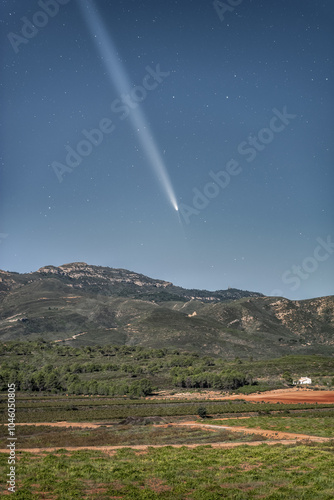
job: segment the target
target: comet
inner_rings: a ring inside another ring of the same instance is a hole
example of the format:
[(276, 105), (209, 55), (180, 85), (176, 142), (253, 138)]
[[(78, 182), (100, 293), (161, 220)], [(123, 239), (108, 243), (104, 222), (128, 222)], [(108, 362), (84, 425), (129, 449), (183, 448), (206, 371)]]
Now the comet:
[[(78, 5), (81, 10), (101, 58), (111, 81), (119, 93), (122, 94), (131, 90), (132, 86), (125, 70), (121, 62), (114, 43), (93, 1), (81, 0), (77, 0)], [(176, 197), (167, 169), (143, 111), (138, 107), (131, 110), (129, 117), (131, 124), (137, 135), (140, 143), (152, 168), (165, 194), (175, 211), (179, 210)]]

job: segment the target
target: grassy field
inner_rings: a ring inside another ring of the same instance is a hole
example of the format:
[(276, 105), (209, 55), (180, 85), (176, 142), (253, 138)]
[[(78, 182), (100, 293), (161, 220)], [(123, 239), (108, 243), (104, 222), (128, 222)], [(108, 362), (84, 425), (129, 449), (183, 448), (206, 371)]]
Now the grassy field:
[[(254, 415), (247, 419), (232, 419), (220, 421), (222, 425), (234, 425), (332, 437), (334, 405), (255, 403), (237, 401), (218, 402), (198, 401), (155, 401), (143, 399), (117, 399), (93, 396), (88, 398), (41, 394), (30, 399), (28, 395), (17, 394), (17, 422), (49, 422), (59, 420), (113, 423), (95, 429), (81, 428), (63, 428), (47, 426), (16, 426), (17, 448), (16, 463), (17, 493), (11, 493), (13, 499), (30, 500), (97, 500), (118, 499), (217, 500), (221, 498), (245, 500), (250, 499), (299, 499), (308, 500), (333, 499), (334, 478), (329, 472), (334, 467), (334, 442), (291, 445), (267, 445), (265, 436), (235, 432), (224, 429), (216, 431), (200, 428), (168, 426), (169, 422), (181, 420), (185, 416), (195, 416), (199, 406), (204, 403), (209, 414), (217, 416)], [(8, 498), (6, 480), (8, 470), (7, 453), (0, 455), (0, 498)], [(121, 446), (128, 447), (118, 451), (84, 450), (72, 452), (65, 449), (74, 446)], [(214, 449), (208, 443), (247, 443), (261, 440), (263, 444), (249, 447), (242, 444), (237, 448)], [(58, 447), (64, 449), (57, 452), (28, 453), (24, 449)], [(6, 448), (8, 428), (0, 425), (0, 448)], [(164, 447), (133, 450), (130, 446), (141, 445), (161, 445)], [(172, 448), (171, 444), (187, 445), (200, 444), (195, 448)], [(211, 425), (220, 422), (209, 418), (200, 421)], [(152, 425), (138, 425), (147, 423), (168, 424), (157, 428)], [(259, 412), (271, 411), (271, 415), (257, 416)]]
[(254, 428), (258, 427), (262, 429), (285, 432), (297, 433), (323, 437), (334, 437), (334, 411), (329, 411), (327, 412), (312, 412), (306, 415), (300, 414), (295, 414), (292, 416), (257, 416), (244, 419), (231, 419), (222, 421), (216, 420), (209, 422), (219, 425), (219, 424), (227, 426), (241, 426), (249, 428)]
[[(128, 417), (142, 417), (159, 416), (163, 417), (188, 416), (195, 416), (199, 407), (204, 404), (209, 415), (226, 416), (237, 415), (249, 415), (256, 414), (260, 411), (287, 411), (320, 408), (334, 408), (332, 404), (305, 404), (255, 403), (235, 400), (222, 402), (206, 401), (174, 401), (155, 401), (139, 399), (114, 400), (110, 398), (93, 397), (84, 400), (70, 397), (55, 396), (57, 397), (41, 397), (32, 399), (31, 402), (18, 398), (16, 406), (16, 423), (69, 421), (76, 422), (109, 422)], [(0, 405), (0, 422), (4, 424), (7, 420), (5, 399)]]
[[(168, 426), (164, 427), (156, 427), (152, 425), (139, 425), (130, 424), (126, 425), (114, 425), (110, 427), (102, 426), (96, 429), (80, 428), (65, 428), (46, 426), (17, 426), (15, 433), (20, 450), (28, 448), (88, 446), (124, 446), (141, 445), (179, 444), (256, 441), (267, 440), (264, 437), (225, 430), (211, 432), (213, 431), (197, 428)], [(8, 443), (8, 428), (0, 425), (0, 448), (4, 449)]]
[[(333, 445), (328, 444), (284, 446), (280, 445), (270, 446), (264, 444), (256, 447), (241, 446), (237, 448), (220, 450), (205, 446), (192, 449), (167, 447), (138, 452), (125, 448), (109, 455), (96, 451), (82, 451), (70, 453), (64, 450), (56, 453), (34, 454), (20, 452), (17, 468), (17, 492), (12, 494), (13, 499), (33, 500), (37, 499), (56, 500), (106, 500), (112, 498), (122, 499), (217, 500), (222, 498), (242, 500), (263, 498), (274, 500), (280, 499), (333, 500), (334, 478), (330, 472), (334, 467)], [(1, 481), (0, 485), (1, 491), (5, 491), (5, 479), (7, 471), (7, 457), (3, 454), (0, 458)], [(0, 494), (0, 498), (9, 498), (4, 494)]]
[[(162, 389), (191, 392), (203, 388), (249, 392), (288, 385), (286, 381), (304, 374), (305, 365), (313, 379), (319, 379), (327, 389), (333, 382), (334, 360), (321, 356), (290, 356), (269, 361), (239, 360), (230, 361), (167, 349), (147, 349), (124, 346), (85, 347), (75, 348), (40, 342), (0, 345), (0, 384), (3, 391), (0, 396), (0, 422), (7, 422), (7, 383), (16, 383), (16, 423), (56, 422), (103, 422), (104, 426), (96, 429), (78, 428), (57, 428), (49, 426), (16, 426), (17, 442), (17, 491), (11, 497), (26, 500), (70, 500), (75, 499), (104, 500), (112, 498), (130, 499), (217, 500), (221, 498), (246, 499), (263, 498), (276, 499), (333, 499), (334, 480), (328, 472), (333, 466), (333, 444), (273, 446), (265, 445), (265, 438), (259, 435), (236, 433), (224, 429), (216, 431), (200, 428), (138, 425), (140, 419), (166, 423), (180, 419), (195, 420), (199, 406), (204, 405), (210, 418), (203, 421), (210, 424), (223, 417), (230, 418), (220, 423), (332, 437), (334, 404), (308, 404), (256, 403), (238, 400), (228, 401), (188, 400), (152, 400), (140, 397)], [(23, 451), (28, 448), (84, 446), (130, 446), (141, 445), (200, 444), (197, 448), (173, 448), (169, 446), (140, 452), (128, 448), (106, 454), (99, 450), (47, 452), (34, 455)], [(0, 498), (6, 498), (7, 454), (0, 454)], [(245, 443), (264, 440), (262, 445), (217, 449), (202, 443)], [(0, 447), (6, 447), (8, 429), (0, 424)], [(250, 416), (250, 419), (236, 420), (235, 416)], [(254, 375), (259, 383), (254, 385)]]

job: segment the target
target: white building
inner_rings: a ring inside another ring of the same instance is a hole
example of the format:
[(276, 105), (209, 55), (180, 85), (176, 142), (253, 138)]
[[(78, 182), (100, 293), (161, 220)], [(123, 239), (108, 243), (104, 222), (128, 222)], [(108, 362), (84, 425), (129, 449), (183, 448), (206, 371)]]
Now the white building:
[(312, 380), (308, 377), (301, 377), (299, 380), (294, 382), (294, 385), (300, 384), (299, 385), (311, 384), (312, 382)]

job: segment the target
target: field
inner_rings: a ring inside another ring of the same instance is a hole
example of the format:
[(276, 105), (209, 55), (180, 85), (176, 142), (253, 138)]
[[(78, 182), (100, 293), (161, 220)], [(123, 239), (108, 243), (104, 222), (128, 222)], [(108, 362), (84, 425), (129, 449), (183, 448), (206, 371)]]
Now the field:
[[(320, 403), (318, 404), (329, 403), (334, 404), (334, 391), (327, 391), (323, 390), (322, 392), (306, 389), (297, 388), (294, 390), (276, 390), (268, 392), (264, 394), (255, 394), (247, 396), (243, 396), (241, 397), (247, 401), (259, 402), (260, 401), (278, 403)], [(233, 397), (230, 399), (234, 399)]]
[(260, 416), (241, 419), (229, 419), (221, 421), (217, 420), (212, 421), (211, 423), (226, 426), (241, 426), (249, 428), (258, 428), (281, 432), (298, 433), (308, 435), (334, 438), (334, 411), (322, 412), (316, 411), (318, 412), (309, 412), (306, 414), (295, 414), (292, 416)]
[[(315, 445), (269, 446), (265, 444), (255, 447), (242, 446), (237, 448), (220, 450), (202, 446), (193, 449), (164, 447), (137, 452), (128, 448), (109, 453), (97, 451), (87, 451), (69, 452), (65, 450), (54, 453), (32, 454), (21, 452), (18, 463), (19, 477), (17, 485), (19, 493), (14, 493), (12, 497), (27, 500), (43, 499), (48, 500), (64, 500), (83, 499), (92, 500), (123, 499), (217, 500), (222, 498), (243, 500), (260, 498), (275, 499), (329, 500), (333, 498), (334, 478), (329, 472), (334, 466), (333, 446), (328, 444)], [(1, 478), (5, 477), (7, 463), (5, 455), (0, 455), (2, 473)], [(7, 498), (7, 494), (1, 494), (0, 498)], [(4, 478), (0, 486), (4, 489)]]
[[(329, 473), (333, 465), (334, 443), (333, 439), (334, 391), (329, 390), (333, 383), (334, 359), (322, 356), (290, 356), (266, 361), (240, 360), (228, 361), (174, 350), (111, 346), (74, 348), (39, 342), (12, 343), (0, 348), (0, 383), (3, 391), (0, 397), (0, 498), (8, 498), (6, 479), (8, 472), (7, 383), (16, 383), (16, 493), (11, 493), (14, 498), (26, 500), (109, 499), (176, 499), (193, 500), (266, 498), (273, 499), (333, 499), (333, 481)], [(308, 373), (317, 384), (311, 389), (292, 387), (290, 382), (303, 374), (307, 363)]]
[[(306, 388), (294, 387), (294, 388), (271, 390), (260, 394), (258, 390), (250, 394), (242, 394), (237, 391), (237, 394), (224, 395), (220, 392), (216, 391), (185, 392), (168, 395), (168, 399), (183, 400), (187, 399), (192, 400), (196, 399), (212, 401), (232, 401), (239, 400), (254, 402), (291, 403), (311, 403), (334, 404), (334, 391), (323, 390), (319, 391)], [(154, 400), (156, 401), (166, 399), (166, 394), (164, 398), (160, 395), (147, 397), (146, 399)]]
[[(192, 444), (230, 442), (238, 442), (266, 440), (266, 438), (223, 429), (214, 432), (212, 429), (198, 428), (176, 427), (168, 424), (152, 425), (139, 425), (134, 423), (122, 425), (100, 426), (95, 428), (87, 427), (83, 424), (79, 426), (73, 426), (69, 423), (67, 427), (57, 427), (48, 425), (34, 426), (16, 426), (16, 436), (21, 450), (29, 448), (59, 447), (112, 446), (158, 445), (169, 444)], [(0, 426), (0, 449), (6, 449), (8, 433), (6, 426)]]
[[(148, 400), (144, 398), (132, 399), (128, 398), (120, 399), (93, 396), (88, 398), (56, 396), (45, 396), (41, 395), (30, 399), (17, 397), (17, 423), (70, 421), (75, 422), (112, 422), (129, 417), (163, 417), (192, 416), (197, 415), (199, 406), (205, 405), (208, 414), (219, 416), (249, 416), (263, 412), (271, 411), (275, 412), (294, 411), (328, 408), (334, 407), (332, 403), (291, 403), (287, 404), (271, 402), (270, 403), (262, 402), (243, 401), (239, 399), (229, 400), (200, 400), (192, 401), (188, 399), (175, 401), (176, 400)], [(6, 404), (4, 399), (0, 405), (2, 423), (6, 423)], [(321, 391), (318, 395), (321, 399)]]
[[(302, 404), (264, 403), (234, 400), (230, 401), (169, 401), (98, 398), (65, 398), (61, 396), (40, 396), (30, 400), (21, 394), (18, 400), (19, 415), (28, 425), (18, 423), (15, 433), (17, 440), (17, 474), (16, 493), (11, 493), (12, 497), (26, 500), (119, 499), (158, 499), (213, 500), (222, 498), (243, 499), (267, 498), (272, 499), (332, 499), (334, 481), (329, 472), (334, 464), (334, 445), (332, 427), (334, 410), (332, 404)], [(8, 498), (5, 479), (8, 469), (6, 446), (9, 429), (4, 425), (0, 425), (0, 461), (1, 467), (0, 498)], [(199, 403), (216, 412), (209, 418), (200, 419), (187, 411), (198, 407)], [(57, 422), (57, 416), (71, 416), (74, 422)], [(108, 414), (110, 419), (98, 422), (101, 414)], [(49, 423), (41, 418), (53, 415)], [(149, 416), (161, 412), (168, 416)], [(75, 400), (78, 410), (72, 409)], [(320, 398), (322, 391), (316, 391)], [(225, 413), (220, 413), (222, 405)]]

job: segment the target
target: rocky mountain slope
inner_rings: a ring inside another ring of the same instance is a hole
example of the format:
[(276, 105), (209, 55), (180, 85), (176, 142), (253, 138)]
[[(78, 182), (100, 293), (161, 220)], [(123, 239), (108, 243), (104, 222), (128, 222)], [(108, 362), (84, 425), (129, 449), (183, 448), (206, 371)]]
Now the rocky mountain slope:
[(72, 263), (58, 267), (46, 266), (33, 273), (22, 274), (0, 271), (0, 339), (4, 341), (18, 339), (35, 339), (41, 337), (50, 341), (64, 341), (73, 345), (92, 344), (123, 344), (159, 347), (173, 347), (210, 353), (229, 358), (237, 356), (252, 356), (256, 358), (278, 356), (290, 353), (334, 354), (334, 296), (301, 301), (291, 301), (284, 298), (266, 297), (259, 293), (232, 289), (211, 292), (203, 290), (187, 290), (164, 281), (152, 279), (140, 274), (121, 269), (115, 269), (78, 263)]

